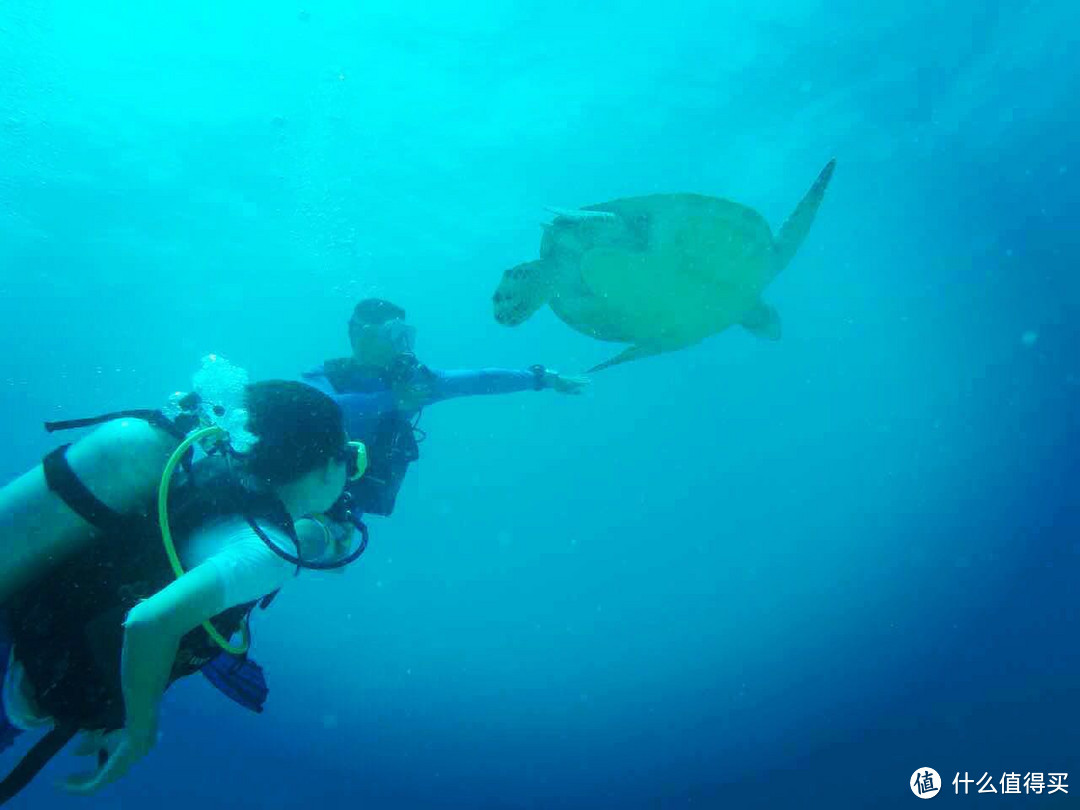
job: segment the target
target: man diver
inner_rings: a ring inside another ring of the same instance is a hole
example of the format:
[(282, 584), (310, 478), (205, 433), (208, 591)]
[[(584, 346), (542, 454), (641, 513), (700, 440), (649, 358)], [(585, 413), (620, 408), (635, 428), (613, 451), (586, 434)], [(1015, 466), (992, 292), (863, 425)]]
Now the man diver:
[(363, 442), (367, 449), (369, 466), (366, 475), (347, 488), (353, 514), (391, 515), (408, 466), (419, 457), (417, 434), (424, 436), (416, 425), (423, 409), (437, 402), (463, 396), (506, 394), (530, 390), (549, 390), (568, 395), (579, 395), (588, 383), (586, 378), (565, 376), (536, 364), (527, 370), (493, 369), (454, 371), (434, 370), (420, 363), (414, 353), (416, 329), (405, 321), (406, 311), (387, 300), (371, 298), (358, 302), (347, 326), (352, 355), (326, 361), (322, 366), (304, 374), (303, 380), (333, 397), (342, 408), (350, 438)]
[[(580, 395), (589, 381), (585, 378), (566, 376), (538, 365), (525, 370), (497, 369), (454, 371), (434, 370), (420, 363), (414, 353), (416, 329), (405, 321), (405, 310), (389, 301), (371, 298), (359, 301), (347, 325), (352, 356), (328, 360), (319, 367), (303, 374), (304, 382), (330, 396), (340, 406), (349, 438), (364, 443), (367, 465), (364, 475), (347, 483), (343, 497), (326, 513), (296, 522), (296, 531), (302, 542), (323, 541), (339, 547), (350, 548), (357, 528), (364, 537), (359, 548), (366, 545), (366, 530), (359, 518), (364, 514), (391, 515), (408, 466), (419, 457), (417, 421), (424, 407), (444, 400), (464, 396), (504, 394), (532, 390), (550, 390), (569, 395)], [(263, 673), (255, 660), (221, 655), (201, 670), (211, 683), (235, 703), (260, 713), (267, 694)]]

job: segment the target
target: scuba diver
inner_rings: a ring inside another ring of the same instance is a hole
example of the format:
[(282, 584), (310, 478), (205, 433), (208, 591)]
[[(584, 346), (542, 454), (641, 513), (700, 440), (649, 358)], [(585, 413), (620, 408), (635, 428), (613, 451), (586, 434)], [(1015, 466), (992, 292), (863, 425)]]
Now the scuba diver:
[(164, 410), (125, 411), (94, 418), (45, 425), (49, 431), (100, 425), (94, 432), (45, 456), (43, 462), (0, 490), (0, 538), (4, 552), (0, 575), (0, 674), (3, 684), (0, 717), (0, 750), (25, 731), (52, 726), (0, 784), (0, 805), (12, 797), (80, 731), (84, 734), (76, 753), (96, 756), (96, 771), (67, 779), (65, 790), (88, 795), (123, 776), (155, 744), (161, 698), (171, 683), (227, 659), (243, 664), (248, 646), (250, 613), (257, 606), (265, 608), (281, 587), (302, 569), (335, 570), (358, 558), (367, 543), (363, 531), (358, 546), (329, 531), (297, 533), (296, 522), (339, 508), (345, 484), (362, 476), (367, 462), (362, 444), (348, 441), (340, 406), (316, 388), (294, 380), (248, 383), (245, 373), (212, 355), (196, 375), (193, 393), (177, 394)]
[[(310, 534), (345, 546), (357, 531), (367, 538), (362, 515), (391, 516), (408, 466), (419, 458), (419, 442), (424, 436), (417, 423), (425, 406), (455, 397), (550, 389), (568, 395), (581, 394), (588, 382), (585, 378), (564, 376), (538, 365), (525, 370), (491, 369), (464, 371), (438, 371), (421, 364), (414, 355), (415, 327), (405, 322), (405, 310), (389, 301), (371, 298), (358, 302), (347, 326), (353, 355), (330, 360), (302, 376), (303, 381), (326, 393), (341, 406), (348, 434), (366, 447), (367, 469), (363, 476), (347, 483), (344, 496), (330, 511), (298, 522), (296, 528), (302, 540)], [(251, 711), (260, 712), (266, 699), (265, 675), (253, 659), (235, 660), (221, 656), (202, 670), (212, 685), (232, 700)]]
[(303, 375), (303, 379), (333, 397), (343, 410), (349, 435), (366, 444), (370, 469), (363, 478), (346, 487), (354, 514), (391, 515), (408, 466), (419, 457), (418, 439), (425, 437), (417, 423), (424, 407), (449, 398), (549, 389), (564, 394), (579, 395), (588, 383), (586, 378), (564, 376), (536, 364), (527, 370), (490, 369), (462, 371), (439, 371), (420, 364), (414, 353), (416, 329), (405, 321), (405, 310), (389, 301), (371, 298), (358, 302), (347, 326), (352, 350), (352, 356), (329, 360), (320, 367)]

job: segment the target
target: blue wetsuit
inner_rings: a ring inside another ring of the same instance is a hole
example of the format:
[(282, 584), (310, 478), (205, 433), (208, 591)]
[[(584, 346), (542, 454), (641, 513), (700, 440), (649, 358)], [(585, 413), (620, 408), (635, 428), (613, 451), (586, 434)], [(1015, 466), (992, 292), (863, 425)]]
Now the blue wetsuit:
[[(397, 371), (362, 366), (349, 359), (332, 360), (303, 376), (304, 381), (334, 398), (343, 409), (346, 430), (350, 438), (364, 443), (368, 451), (368, 471), (362, 479), (347, 486), (353, 512), (387, 516), (393, 511), (395, 500), (407, 468), (419, 455), (413, 427), (414, 419), (423, 408), (440, 401), (463, 396), (503, 394), (544, 388), (543, 369), (516, 370), (496, 369), (448, 371), (430, 369), (408, 358)], [(414, 392), (409, 408), (399, 407), (398, 392), (403, 390)]]
[[(400, 412), (407, 418), (414, 418), (419, 409), (447, 399), (468, 396), (506, 394), (538, 389), (537, 376), (532, 370), (489, 369), (454, 371), (427, 369), (428, 376), (424, 381), (429, 393), (419, 408), (410, 412)], [(351, 438), (360, 441), (370, 438), (379, 417), (396, 410), (396, 398), (389, 384), (373, 378), (367, 391), (338, 391), (331, 383), (323, 365), (316, 369), (305, 373), (303, 381), (321, 390), (336, 400), (344, 412), (347, 432)]]

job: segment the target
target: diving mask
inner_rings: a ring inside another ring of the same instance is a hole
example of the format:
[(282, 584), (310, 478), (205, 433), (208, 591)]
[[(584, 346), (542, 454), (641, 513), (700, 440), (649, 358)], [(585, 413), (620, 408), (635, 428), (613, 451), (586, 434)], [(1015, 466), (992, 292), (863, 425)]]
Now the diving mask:
[(393, 348), (396, 354), (412, 352), (415, 345), (416, 328), (400, 319), (393, 319), (382, 324), (377, 328), (380, 341)]
[(367, 467), (367, 455), (364, 443), (351, 441), (344, 444), (335, 456), (335, 460), (345, 464), (347, 482), (353, 482), (362, 477)]

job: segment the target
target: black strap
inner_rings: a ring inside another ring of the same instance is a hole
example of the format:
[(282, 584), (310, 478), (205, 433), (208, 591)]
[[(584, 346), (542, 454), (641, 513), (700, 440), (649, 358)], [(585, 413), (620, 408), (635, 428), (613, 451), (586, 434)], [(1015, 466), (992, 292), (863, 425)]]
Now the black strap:
[(60, 421), (44, 422), (46, 431), (51, 432), (92, 426), (124, 418), (137, 418), (145, 421), (168, 432), (182, 442), (185, 437), (185, 431), (158, 410), (146, 409), (128, 409), (109, 413), (94, 417)]
[[(130, 529), (131, 521), (113, 510), (96, 497), (74, 473), (66, 459), (67, 444), (60, 447), (48, 454), (43, 460), (43, 465), (47, 484), (69, 507), (94, 527), (106, 532)], [(163, 430), (182, 442), (195, 417), (184, 413), (174, 421), (169, 419), (160, 410), (142, 409), (129, 409), (87, 418), (44, 423), (45, 429), (50, 432), (88, 427), (123, 418), (137, 418)], [(190, 474), (194, 448), (189, 448), (181, 460), (181, 466)]]
[(23, 790), (52, 758), (69, 743), (79, 729), (74, 725), (57, 725), (35, 744), (12, 770), (0, 783), (0, 806)]
[[(274, 600), (280, 591), (280, 587), (266, 595), (256, 602), (250, 603), (244, 615), (244, 622), (247, 629), (248, 637), (250, 641), (252, 635), (251, 624), (251, 615), (257, 605), (261, 610), (266, 610)], [(238, 656), (242, 660), (247, 659), (247, 650)], [(234, 655), (226, 651), (222, 654), (229, 655)], [(299, 574), (299, 568), (296, 573)]]
[[(421, 418), (423, 414), (423, 406), (418, 411), (411, 424), (412, 430), (414, 435), (414, 439), (417, 445), (426, 440), (427, 436), (426, 431), (418, 427)], [(417, 450), (417, 459), (419, 458), (419, 454)]]
[(75, 474), (66, 458), (66, 451), (72, 445), (68, 444), (57, 448), (44, 457), (42, 463), (47, 486), (71, 509), (92, 526), (104, 532), (121, 531), (130, 527), (130, 521), (97, 498)]

